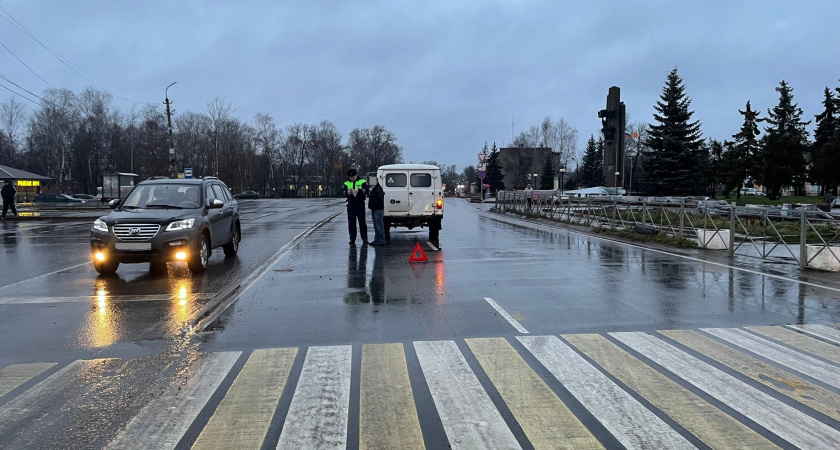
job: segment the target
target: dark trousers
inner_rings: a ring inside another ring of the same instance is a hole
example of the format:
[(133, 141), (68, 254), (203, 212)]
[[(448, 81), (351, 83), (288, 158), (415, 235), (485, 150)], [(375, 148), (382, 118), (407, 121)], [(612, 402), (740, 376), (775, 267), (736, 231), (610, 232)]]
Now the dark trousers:
[(361, 236), (363, 242), (368, 242), (367, 228), (366, 223), (365, 204), (354, 204), (348, 203), (347, 206), (348, 219), (349, 237), (351, 242), (356, 241), (356, 223), (358, 220), (359, 228), (359, 233)]
[(4, 199), (3, 201), (2, 218), (6, 218), (5, 217), (10, 207), (12, 212), (16, 217), (18, 215), (15, 205), (14, 199), (8, 200)]

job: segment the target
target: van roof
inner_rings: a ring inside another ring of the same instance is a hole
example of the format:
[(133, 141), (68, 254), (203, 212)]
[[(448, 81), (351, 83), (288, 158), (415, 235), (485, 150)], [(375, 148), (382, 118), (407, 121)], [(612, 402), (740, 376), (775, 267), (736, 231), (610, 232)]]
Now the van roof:
[(437, 166), (425, 164), (392, 164), (388, 165), (379, 166), (379, 170), (439, 170), (441, 169)]

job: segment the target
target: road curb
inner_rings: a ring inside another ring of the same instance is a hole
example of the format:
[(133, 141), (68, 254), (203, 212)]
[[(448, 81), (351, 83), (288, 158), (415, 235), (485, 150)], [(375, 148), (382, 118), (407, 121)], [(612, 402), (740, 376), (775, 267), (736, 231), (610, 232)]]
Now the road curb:
[(204, 332), (240, 297), (241, 293), (245, 291), (267, 272), (273, 266), (282, 259), (305, 238), (342, 213), (342, 211), (338, 211), (316, 223), (296, 236), (289, 242), (280, 248), (275, 254), (239, 283), (225, 291), (217, 295), (218, 301), (216, 301), (193, 322), (192, 332), (197, 333)]

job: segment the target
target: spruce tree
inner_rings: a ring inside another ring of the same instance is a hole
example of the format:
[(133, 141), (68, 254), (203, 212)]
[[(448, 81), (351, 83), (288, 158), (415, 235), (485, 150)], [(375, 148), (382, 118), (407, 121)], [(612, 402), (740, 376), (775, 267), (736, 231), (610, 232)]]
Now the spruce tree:
[(744, 183), (747, 178), (755, 178), (761, 171), (760, 153), (761, 149), (758, 138), (760, 132), (758, 123), (762, 120), (758, 118), (760, 111), (752, 111), (749, 100), (744, 111), (738, 111), (745, 118), (739, 133), (733, 135), (734, 142), (726, 142), (726, 150), (722, 156), (722, 171), (721, 175), (727, 191), (736, 189), (736, 195), (740, 199), (740, 189), (744, 187)]
[[(840, 110), (840, 102), (827, 87), (824, 92), (825, 97), (823, 103), (824, 111), (815, 116), (817, 125), (814, 135), (814, 141), (811, 148), (811, 177), (815, 183), (821, 185), (824, 201), (829, 201), (829, 196), (838, 196), (837, 187), (840, 182)], [(836, 88), (839, 94), (840, 88)]]
[(586, 187), (593, 187), (603, 185), (603, 141), (599, 139), (599, 141), (595, 141), (594, 136), (591, 135), (587, 142), (582, 164), (580, 176), (580, 184)]
[(545, 160), (544, 166), (540, 178), (540, 184), (539, 189), (543, 190), (547, 190), (554, 189), (554, 179), (555, 175), (554, 166), (551, 159), (551, 156), (548, 156)]
[(490, 185), (490, 189), (492, 193), (505, 189), (503, 169), (501, 162), (500, 153), (494, 141), (490, 154), (487, 159), (487, 174), (485, 179), (485, 183)]
[(693, 112), (688, 109), (692, 100), (685, 94), (685, 88), (676, 68), (669, 73), (659, 101), (655, 106), (654, 120), (658, 123), (649, 125), (649, 131), (646, 143), (648, 148), (643, 154), (647, 185), (653, 194), (685, 195), (698, 194), (705, 190), (704, 186), (710, 170), (707, 153), (703, 148), (699, 121), (690, 122)]
[(767, 198), (775, 200), (781, 197), (784, 186), (794, 186), (798, 192), (804, 186), (806, 167), (805, 151), (809, 132), (804, 127), (811, 122), (801, 122), (803, 111), (793, 101), (792, 89), (784, 79), (776, 89), (780, 96), (778, 105), (768, 112), (768, 118), (761, 120), (770, 124), (762, 141), (762, 158), (764, 162), (764, 169), (758, 181), (768, 188)]

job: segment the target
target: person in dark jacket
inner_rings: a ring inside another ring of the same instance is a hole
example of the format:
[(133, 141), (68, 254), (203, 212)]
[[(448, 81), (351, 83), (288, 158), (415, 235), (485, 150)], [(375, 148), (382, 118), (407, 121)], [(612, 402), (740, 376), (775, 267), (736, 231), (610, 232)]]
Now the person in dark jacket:
[(377, 246), (386, 244), (384, 228), (384, 191), (382, 187), (378, 182), (377, 178), (374, 175), (370, 180), (370, 184), (371, 186), (368, 207), (371, 211), (372, 221), (375, 233), (374, 239), (372, 245)]
[(356, 223), (358, 220), (359, 228), (359, 233), (362, 237), (363, 245), (368, 245), (368, 239), (366, 223), (365, 200), (368, 194), (368, 186), (365, 180), (359, 180), (357, 169), (349, 169), (348, 174), (349, 180), (343, 184), (342, 191), (345, 196), (347, 201), (348, 224), (350, 240), (349, 245), (355, 245), (356, 237)]
[(16, 190), (14, 186), (7, 180), (5, 180), (2, 189), (0, 189), (0, 197), (2, 197), (3, 208), (2, 211), (2, 216), (0, 216), (0, 220), (5, 220), (6, 215), (8, 210), (11, 209), (12, 213), (16, 216), (18, 215), (15, 204)]

